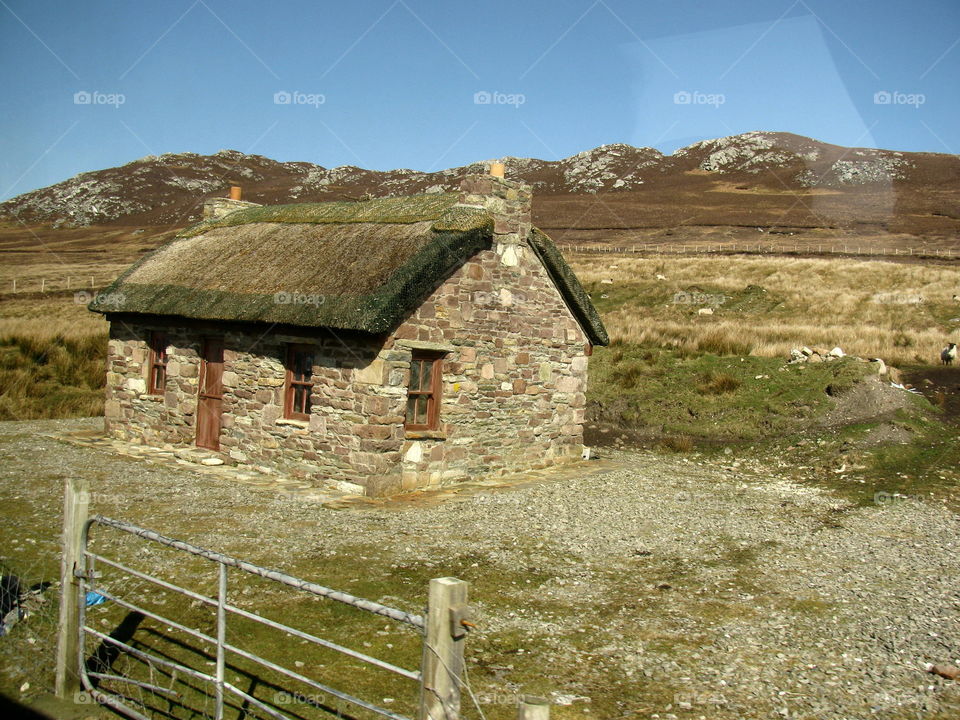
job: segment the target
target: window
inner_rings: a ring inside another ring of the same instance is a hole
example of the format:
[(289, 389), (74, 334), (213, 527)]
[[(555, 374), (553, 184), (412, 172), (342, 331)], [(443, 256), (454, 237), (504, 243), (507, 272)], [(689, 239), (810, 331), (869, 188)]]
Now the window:
[(167, 337), (163, 333), (152, 331), (150, 335), (149, 344), (150, 349), (148, 370), (149, 374), (148, 390), (149, 394), (163, 394), (165, 390), (167, 370)]
[(415, 430), (436, 430), (439, 424), (439, 415), (442, 374), (441, 370), (442, 356), (437, 354), (414, 350), (412, 355), (405, 424), (406, 429)]
[(284, 417), (288, 419), (303, 420), (309, 420), (311, 409), (311, 398), (313, 383), (314, 348), (310, 346), (294, 345), (289, 345), (287, 353), (287, 373)]

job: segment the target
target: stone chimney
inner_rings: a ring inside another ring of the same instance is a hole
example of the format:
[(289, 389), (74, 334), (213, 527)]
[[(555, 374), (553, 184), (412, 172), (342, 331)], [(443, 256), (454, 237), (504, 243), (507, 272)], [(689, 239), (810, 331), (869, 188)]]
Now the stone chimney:
[(528, 241), (532, 226), (531, 219), (531, 209), (532, 191), (531, 186), (503, 178), (504, 167), (502, 163), (494, 162), (490, 164), (490, 173), (486, 175), (467, 175), (461, 182), (459, 204), (483, 208), (491, 214), (494, 220), (494, 247), (506, 265), (516, 265)]
[(241, 196), (242, 190), (240, 186), (230, 186), (230, 198), (211, 198), (205, 201), (203, 205), (203, 220), (218, 219), (236, 210), (251, 207), (259, 206), (259, 204), (241, 200)]

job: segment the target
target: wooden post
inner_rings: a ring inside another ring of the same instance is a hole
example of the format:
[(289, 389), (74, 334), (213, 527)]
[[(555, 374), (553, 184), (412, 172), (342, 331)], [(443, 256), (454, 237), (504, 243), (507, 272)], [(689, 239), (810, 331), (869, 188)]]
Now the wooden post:
[(550, 704), (548, 700), (544, 698), (531, 696), (525, 696), (519, 701), (517, 720), (549, 720), (550, 714)]
[(79, 672), (79, 581), (73, 574), (81, 559), (82, 531), (87, 520), (89, 501), (88, 481), (70, 477), (65, 486), (61, 565), (61, 590), (56, 658), (55, 693), (60, 699), (72, 699), (74, 693), (80, 689)]
[(429, 595), (422, 665), (420, 704), (418, 720), (458, 720), (460, 716), (460, 686), (464, 663), (464, 640), (467, 630), (461, 623), (467, 612), (467, 593), (468, 583), (452, 577), (431, 579), (429, 587)]

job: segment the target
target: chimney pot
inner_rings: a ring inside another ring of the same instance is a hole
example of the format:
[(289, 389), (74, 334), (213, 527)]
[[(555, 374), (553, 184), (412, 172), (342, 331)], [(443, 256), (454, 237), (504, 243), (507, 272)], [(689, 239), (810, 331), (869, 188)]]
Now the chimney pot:
[(505, 167), (504, 163), (500, 162), (491, 162), (489, 172), (491, 176), (499, 178), (504, 178), (505, 171)]
[(241, 200), (242, 190), (240, 186), (230, 186), (230, 199), (233, 200), (237, 200), (237, 201)]

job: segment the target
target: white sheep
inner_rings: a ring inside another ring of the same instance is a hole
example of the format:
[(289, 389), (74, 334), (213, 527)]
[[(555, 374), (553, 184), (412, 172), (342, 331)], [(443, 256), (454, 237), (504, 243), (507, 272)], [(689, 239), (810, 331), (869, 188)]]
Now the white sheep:
[(941, 360), (944, 365), (951, 365), (957, 356), (957, 347), (956, 343), (949, 343), (949, 345), (941, 351)]

